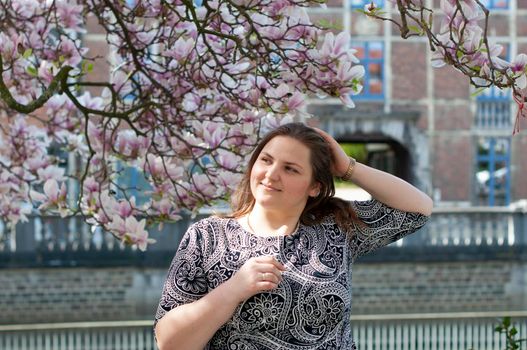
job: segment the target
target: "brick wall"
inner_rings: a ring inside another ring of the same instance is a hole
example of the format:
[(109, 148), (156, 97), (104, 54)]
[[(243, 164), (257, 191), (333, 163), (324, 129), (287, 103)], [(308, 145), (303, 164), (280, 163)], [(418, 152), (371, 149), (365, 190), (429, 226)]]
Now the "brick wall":
[(469, 83), (463, 74), (446, 65), (445, 67), (433, 69), (433, 80), (434, 98), (441, 99), (463, 99), (468, 100), (470, 94)]
[(470, 130), (473, 124), (473, 113), (471, 112), (469, 103), (462, 103), (458, 104), (450, 103), (437, 103), (435, 106), (435, 129), (438, 131), (451, 131)]
[[(356, 263), (353, 273), (353, 314), (411, 313), (416, 312), (494, 311), (527, 310), (527, 263), (490, 262), (404, 263)], [(12, 269), (3, 271), (0, 275), (0, 324), (52, 322), (153, 319), (167, 269), (110, 268), (86, 269), (80, 268), (57, 268), (53, 269)]]
[(435, 156), (433, 160), (433, 167), (434, 171), (433, 182), (433, 187), (441, 189), (441, 197), (445, 200), (453, 200), (462, 201), (470, 198), (470, 180), (472, 176), (473, 158), (473, 150), (471, 138), (461, 135), (451, 134), (437, 136), (434, 140), (434, 150)]
[[(527, 198), (527, 175), (527, 158), (527, 138), (523, 137), (514, 136), (512, 143), (511, 163), (512, 165), (512, 181), (514, 188), (512, 192), (513, 194), (513, 200), (523, 199)], [(522, 120), (524, 129), (520, 132), (527, 133), (527, 120)]]
[[(426, 70), (427, 65), (426, 58), (426, 52), (427, 48), (425, 43), (399, 42), (393, 44), (392, 49), (392, 77), (393, 99), (401, 99), (416, 100), (426, 98), (427, 89)], [(409, 60), (413, 64), (408, 64)]]
[(490, 311), (507, 310), (523, 310), (527, 308), (525, 272), (526, 265), (512, 263), (492, 262), (471, 262), (459, 263), (428, 263), (358, 264), (354, 271), (353, 304), (354, 314), (443, 312)]

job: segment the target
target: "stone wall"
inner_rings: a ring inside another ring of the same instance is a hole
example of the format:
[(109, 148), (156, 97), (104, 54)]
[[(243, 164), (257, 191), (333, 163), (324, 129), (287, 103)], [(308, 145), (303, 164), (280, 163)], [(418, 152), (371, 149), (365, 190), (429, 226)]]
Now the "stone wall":
[[(358, 262), (353, 269), (353, 314), (366, 314), (406, 313), (527, 310), (527, 262), (503, 261), (416, 262)], [(57, 268), (7, 269), (0, 272), (0, 324), (51, 322), (153, 319), (166, 272), (166, 268)]]

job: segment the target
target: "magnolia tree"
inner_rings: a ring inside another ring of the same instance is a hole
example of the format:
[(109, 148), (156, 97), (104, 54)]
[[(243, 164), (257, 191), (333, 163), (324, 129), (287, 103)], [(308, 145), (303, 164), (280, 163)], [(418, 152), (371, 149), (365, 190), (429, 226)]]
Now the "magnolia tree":
[(373, 18), (392, 22), (399, 30), (403, 38), (409, 38), (413, 36), (427, 36), (429, 43), (429, 47), (433, 52), (431, 64), (435, 67), (441, 67), (445, 65), (451, 65), (470, 79), (470, 83), (480, 91), (491, 86), (502, 89), (511, 88), (513, 97), (518, 106), (518, 110), (514, 127), (513, 135), (520, 131), (520, 118), (527, 116), (526, 95), (527, 79), (526, 75), (527, 55), (523, 53), (518, 54), (510, 63), (499, 57), (503, 50), (503, 46), (492, 42), (488, 39), (489, 11), (479, 0), (440, 0), (440, 25), (433, 24), (434, 16), (433, 8), (427, 7), (425, 1), (407, 0), (388, 0), (395, 8), (397, 18), (388, 18), (382, 8), (377, 7), (374, 1), (365, 6), (363, 13)]
[[(262, 130), (288, 119), (303, 107), (306, 94), (335, 96), (351, 107), (350, 95), (360, 92), (364, 69), (348, 47), (349, 36), (345, 33), (335, 34), (312, 23), (306, 13), (306, 6), (318, 5), (316, 1), (236, 0), (209, 0), (198, 6), (190, 0), (143, 0), (139, 1), (95, 0), (79, 2), (62, 0), (0, 0), (0, 111), (0, 217), (12, 225), (23, 219), (36, 207), (41, 211), (58, 212), (62, 216), (82, 214), (91, 225), (101, 227), (127, 243), (135, 244), (143, 251), (151, 241), (146, 228), (148, 223), (178, 220), (184, 211), (195, 212), (203, 205), (226, 197), (239, 181), (246, 155), (251, 151)], [(90, 53), (81, 40), (88, 16), (94, 16), (104, 30), (114, 58), (112, 73), (108, 81), (87, 82), (92, 67)], [(144, 178), (145, 185), (138, 189), (127, 187), (124, 174), (127, 169), (136, 169)], [(76, 166), (65, 172), (60, 154), (49, 150), (63, 150)], [(135, 189), (148, 196), (149, 200), (140, 204), (133, 195)], [(96, 95), (86, 92), (95, 87), (102, 91)]]
[[(359, 93), (364, 70), (348, 46), (348, 33), (335, 33), (310, 21), (305, 8), (322, 5), (315, 0), (205, 0), (198, 6), (190, 0), (84, 0), (0, 0), (0, 187), (0, 218), (11, 225), (24, 220), (35, 209), (67, 216), (81, 214), (94, 227), (100, 227), (127, 243), (135, 244), (143, 251), (151, 241), (146, 228), (151, 223), (178, 220), (184, 212), (196, 213), (202, 205), (226, 198), (239, 181), (245, 159), (263, 131), (288, 120), (301, 111), (307, 95), (339, 97), (346, 106), (353, 107), (351, 95)], [(400, 22), (386, 18), (373, 2), (364, 10), (369, 16), (392, 21), (400, 27), (403, 36), (428, 35), (436, 64), (451, 64), (468, 76), (478, 86), (512, 87), (523, 114), (526, 56), (520, 54), (511, 64), (497, 58), (501, 48), (488, 43), (486, 31), (479, 26), (488, 13), (477, 0), (443, 0), (444, 21), (436, 34), (432, 28), (432, 10), (406, 0), (394, 2), (400, 14)], [(94, 16), (105, 31), (107, 43), (112, 51), (113, 67), (107, 81), (94, 82), (88, 79), (93, 67), (93, 57), (81, 40), (88, 16)], [(128, 169), (135, 169), (145, 181), (140, 188), (130, 187), (125, 180)], [(148, 196), (146, 201), (133, 197), (138, 191)], [(64, 169), (65, 156), (71, 165)]]

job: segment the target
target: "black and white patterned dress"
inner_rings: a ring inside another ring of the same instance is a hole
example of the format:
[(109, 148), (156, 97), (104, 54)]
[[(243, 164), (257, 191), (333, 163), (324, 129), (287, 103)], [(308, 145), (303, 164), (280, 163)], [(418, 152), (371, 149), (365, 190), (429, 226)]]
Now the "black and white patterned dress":
[(301, 225), (292, 235), (267, 237), (257, 236), (243, 229), (235, 219), (211, 217), (193, 224), (184, 235), (170, 268), (156, 315), (156, 322), (170, 310), (180, 305), (195, 301), (231, 277), (249, 258), (264, 255), (273, 255), (288, 268), (276, 289), (256, 294), (238, 306), (231, 319), (216, 332), (204, 349), (215, 350), (286, 350), (356, 349), (350, 328), (352, 263), (358, 257), (395, 241), (423, 226), (428, 220), (428, 216), (393, 209), (375, 200), (361, 202), (351, 202), (357, 214), (366, 226), (357, 225), (351, 239), (337, 225), (332, 216), (326, 217), (320, 224), (313, 226)]

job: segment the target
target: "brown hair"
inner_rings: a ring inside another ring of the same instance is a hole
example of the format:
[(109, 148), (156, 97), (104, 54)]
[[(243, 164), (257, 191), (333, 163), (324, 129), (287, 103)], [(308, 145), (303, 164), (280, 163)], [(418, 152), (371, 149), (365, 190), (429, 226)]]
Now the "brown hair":
[(285, 136), (290, 137), (300, 142), (309, 148), (311, 164), (313, 172), (313, 181), (320, 184), (318, 197), (309, 197), (305, 207), (300, 217), (300, 223), (307, 225), (319, 223), (326, 215), (333, 214), (339, 226), (349, 232), (351, 223), (360, 221), (349, 203), (339, 198), (334, 197), (335, 191), (333, 176), (329, 170), (332, 163), (330, 146), (324, 138), (315, 130), (302, 123), (289, 123), (276, 128), (264, 136), (251, 155), (246, 171), (231, 200), (232, 213), (228, 216), (237, 218), (247, 214), (253, 208), (255, 200), (250, 188), (250, 176), (253, 166), (262, 150), (269, 141), (278, 136)]

